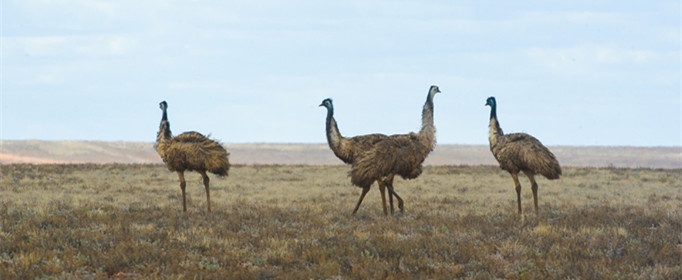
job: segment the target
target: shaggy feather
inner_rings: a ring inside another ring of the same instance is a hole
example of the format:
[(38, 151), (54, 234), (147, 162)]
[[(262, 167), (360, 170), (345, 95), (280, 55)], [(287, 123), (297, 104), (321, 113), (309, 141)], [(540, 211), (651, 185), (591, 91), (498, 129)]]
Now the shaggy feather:
[(439, 90), (437, 86), (432, 86), (429, 91), (422, 113), (422, 127), (419, 133), (415, 133), (392, 135), (386, 139), (378, 143), (371, 149), (362, 154), (360, 158), (354, 163), (350, 172), (351, 182), (357, 186), (364, 188), (376, 180), (391, 175), (399, 175), (406, 179), (413, 179), (419, 176), (422, 172), (422, 164), (428, 155), (433, 150), (435, 143), (435, 127), (433, 121), (433, 97)]
[(170, 171), (181, 171), (185, 170), (192, 171), (200, 171), (205, 170), (219, 176), (227, 176), (230, 166), (228, 158), (229, 154), (221, 144), (197, 132), (191, 132), (183, 133), (172, 138), (165, 143), (165, 145), (161, 145), (161, 150), (162, 158)]
[(509, 172), (518, 173), (521, 171), (532, 171), (533, 174), (540, 174), (549, 179), (558, 179), (561, 174), (561, 169), (557, 160), (550, 150), (543, 145), (539, 140), (532, 136), (524, 133), (515, 133), (513, 134), (505, 135), (498, 137), (498, 141), (494, 148), (490, 148), (493, 154), (499, 163), (501, 168)]
[(425, 146), (428, 145), (419, 140), (418, 134), (411, 133), (406, 135), (392, 135), (387, 139), (378, 143), (374, 148), (366, 152), (362, 156), (352, 168), (350, 174), (352, 183), (357, 186), (362, 187), (368, 187), (377, 178), (382, 178), (391, 175), (398, 175), (405, 179), (413, 179), (419, 176), (422, 172), (422, 164), (430, 150)]

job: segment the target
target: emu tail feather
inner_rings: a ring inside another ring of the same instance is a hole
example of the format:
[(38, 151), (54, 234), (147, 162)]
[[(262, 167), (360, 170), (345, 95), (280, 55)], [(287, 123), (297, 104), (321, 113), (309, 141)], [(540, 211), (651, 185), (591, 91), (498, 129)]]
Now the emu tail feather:
[(221, 177), (226, 176), (228, 176), (228, 173), (230, 166), (229, 160), (226, 153), (225, 156), (218, 157), (215, 159), (210, 161), (210, 165), (207, 166), (207, 170), (212, 173), (216, 175)]
[(551, 180), (555, 179), (559, 179), (560, 175), (562, 175), (562, 171), (560, 166), (553, 154), (549, 153), (552, 157), (544, 158), (543, 158), (546, 162), (543, 166), (539, 173), (546, 177), (546, 178)]
[(544, 146), (539, 146), (536, 150), (537, 152), (535, 156), (532, 161), (534, 166), (535, 172), (542, 175), (548, 179), (552, 180), (554, 179), (558, 179), (562, 173), (561, 168), (558, 161), (552, 152)]
[(206, 163), (206, 170), (218, 176), (227, 176), (230, 166), (229, 160), (228, 158), (229, 154), (220, 143), (211, 140), (211, 145), (207, 146), (206, 149), (207, 158)]

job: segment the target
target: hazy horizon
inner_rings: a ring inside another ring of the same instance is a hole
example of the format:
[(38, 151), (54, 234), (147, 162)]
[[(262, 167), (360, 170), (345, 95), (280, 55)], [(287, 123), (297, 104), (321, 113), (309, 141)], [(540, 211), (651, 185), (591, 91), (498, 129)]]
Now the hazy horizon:
[[(55, 139), (51, 140), (37, 139), (0, 139), (0, 143), (3, 141), (17, 141), (21, 142), (24, 141), (28, 142), (33, 141), (60, 142), (92, 142), (115, 143), (147, 143), (151, 144), (155, 143), (155, 140), (139, 141), (118, 140), (76, 139)], [(211, 135), (212, 139), (216, 140), (225, 145), (325, 145), (329, 144), (326, 142), (234, 142), (226, 141), (216, 138)], [(607, 148), (612, 147), (620, 147), (625, 148), (629, 147), (638, 148), (682, 148), (682, 145), (675, 145), (667, 146), (663, 145), (655, 146), (616, 145), (567, 145), (560, 144), (556, 145), (546, 145), (552, 147), (574, 147), (578, 148), (601, 147)], [(451, 146), (489, 146), (489, 143), (472, 144), (462, 143), (436, 143), (436, 147), (440, 145)]]
[[(0, 142), (0, 164), (23, 163), (44, 164), (57, 163), (162, 163), (161, 159), (151, 142), (56, 141), (34, 140), (10, 140)], [(585, 167), (659, 168), (682, 168), (682, 147), (565, 146), (549, 146), (562, 166)], [(305, 144), (295, 143), (223, 143), (230, 154), (230, 163), (237, 164), (332, 165), (343, 164), (328, 147), (326, 143)], [(487, 145), (467, 145), (439, 144), (425, 161), (425, 165), (498, 165)]]
[(597, 146), (682, 147), (682, 62), (680, 58), (682, 7), (679, 1), (575, 1), (569, 2), (524, 1), (509, 3), (474, 1), (455, 3), (448, 1), (349, 1), (327, 2), (302, 1), (122, 1), (76, 0), (54, 1), (1, 1), (0, 68), (0, 140), (58, 140), (154, 142), (161, 115), (158, 103), (166, 99), (173, 134), (195, 130), (227, 143), (325, 143), (325, 109), (318, 106), (324, 98), (332, 97), (340, 130), (345, 137), (371, 133), (396, 134), (419, 130), (422, 106), (430, 85), (437, 84), (443, 92), (435, 96), (435, 122), (438, 144), (487, 145), (489, 108), (484, 106), (487, 96), (497, 96), (499, 123), (506, 133), (527, 132), (549, 146)]

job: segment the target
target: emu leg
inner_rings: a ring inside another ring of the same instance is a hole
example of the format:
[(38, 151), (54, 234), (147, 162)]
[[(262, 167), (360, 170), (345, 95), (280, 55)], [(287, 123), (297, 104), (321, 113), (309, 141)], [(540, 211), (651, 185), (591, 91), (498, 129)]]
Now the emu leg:
[(355, 215), (359, 208), (366, 194), (369, 190), (369, 187), (365, 188), (363, 188), (362, 193), (353, 212), (352, 211), (352, 215)]
[(206, 173), (205, 171), (202, 171), (200, 172), (203, 178), (203, 181), (205, 188), (207, 198), (207, 202), (208, 212), (211, 212), (210, 194), (209, 187), (209, 178)]
[(187, 212), (186, 203), (186, 194), (185, 192), (186, 184), (184, 176), (184, 171), (178, 171), (178, 174), (180, 182), (180, 187), (182, 192), (183, 204), (183, 212)]
[(518, 212), (520, 214), (522, 214), (521, 201), (521, 187), (520, 183), (518, 179), (518, 174), (516, 173), (511, 173), (511, 175), (514, 181), (516, 189), (517, 196)]
[(394, 191), (393, 182), (393, 175), (391, 175), (387, 181), (387, 186), (389, 190), (389, 194), (390, 193), (395, 196), (398, 200), (398, 208), (399, 208), (401, 213), (404, 212), (404, 203), (402, 198)]
[[(386, 217), (387, 216), (388, 216), (385, 193), (386, 186), (385, 186), (383, 181), (379, 180), (378, 182), (379, 188), (380, 194), (381, 192), (382, 204), (383, 211)], [(389, 195), (390, 197), (390, 193), (389, 191)]]
[(540, 213), (539, 212), (538, 207), (538, 197), (537, 199), (538, 186), (534, 178), (534, 175), (529, 173), (525, 173), (531, 182), (534, 201), (534, 205), (536, 214)]
[(379, 180), (378, 181), (379, 184), (385, 186), (387, 189), (388, 187), (388, 195), (389, 193), (388, 199), (389, 197), (390, 213), (392, 214), (394, 213), (393, 194), (392, 188), (390, 185), (390, 183), (389, 178), (392, 178), (392, 176), (389, 176), (389, 177), (385, 177)]
[(393, 196), (393, 192), (391, 187), (390, 187), (387, 179), (382, 179), (384, 180), (383, 183), (388, 189), (388, 196), (389, 200), (390, 210), (391, 215), (393, 215), (394, 211)]

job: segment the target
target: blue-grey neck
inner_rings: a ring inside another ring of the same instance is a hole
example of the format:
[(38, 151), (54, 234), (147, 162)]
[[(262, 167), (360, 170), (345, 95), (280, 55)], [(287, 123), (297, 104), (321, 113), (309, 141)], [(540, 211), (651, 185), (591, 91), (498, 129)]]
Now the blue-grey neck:
[(163, 134), (163, 139), (169, 139), (173, 136), (172, 135), (170, 128), (170, 124), (168, 120), (166, 108), (162, 108), (163, 113), (162, 115), (162, 119), (160, 123), (160, 134)]
[(329, 106), (324, 106), (326, 107), (328, 111), (327, 116), (329, 118), (333, 117), (334, 109), (332, 104), (330, 103), (329, 102)]
[(496, 118), (494, 119), (498, 118), (496, 116), (496, 103), (494, 102), (491, 104), (490, 105), (491, 108), (490, 119)]

